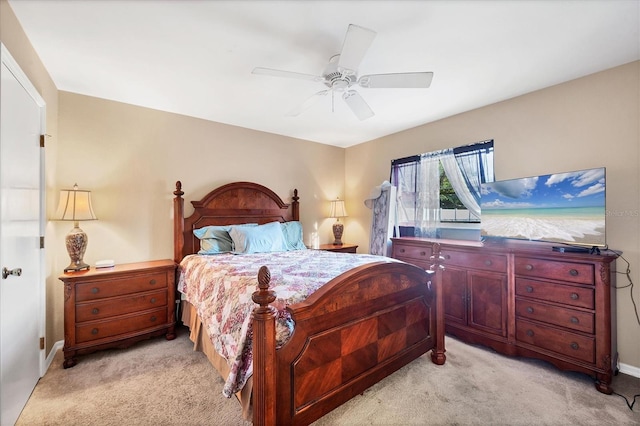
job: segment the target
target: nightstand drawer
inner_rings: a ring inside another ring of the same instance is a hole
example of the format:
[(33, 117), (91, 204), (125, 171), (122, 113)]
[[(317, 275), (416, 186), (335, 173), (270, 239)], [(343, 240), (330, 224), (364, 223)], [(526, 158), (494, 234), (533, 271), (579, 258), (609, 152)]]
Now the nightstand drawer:
[(76, 322), (81, 322), (95, 320), (124, 314), (143, 311), (154, 308), (166, 306), (167, 302), (167, 290), (161, 290), (159, 291), (123, 296), (109, 300), (95, 301), (80, 303), (76, 304)]
[(146, 329), (164, 325), (167, 321), (167, 308), (160, 308), (140, 314), (122, 317), (111, 320), (99, 321), (82, 323), (76, 325), (76, 342), (79, 343), (96, 340), (127, 333), (144, 331)]
[(516, 338), (518, 342), (523, 342), (586, 362), (590, 363), (594, 363), (595, 359), (595, 345), (594, 338), (554, 328), (536, 324), (521, 319), (516, 321)]
[(530, 301), (532, 300), (516, 298), (516, 316), (523, 317), (564, 327), (569, 329), (594, 334), (594, 314), (589, 312), (585, 312), (574, 310), (561, 306), (554, 306)]
[(123, 295), (165, 288), (167, 287), (167, 280), (166, 273), (156, 273), (152, 274), (143, 274), (117, 278), (117, 277), (107, 281), (83, 282), (76, 284), (76, 301), (78, 302)]

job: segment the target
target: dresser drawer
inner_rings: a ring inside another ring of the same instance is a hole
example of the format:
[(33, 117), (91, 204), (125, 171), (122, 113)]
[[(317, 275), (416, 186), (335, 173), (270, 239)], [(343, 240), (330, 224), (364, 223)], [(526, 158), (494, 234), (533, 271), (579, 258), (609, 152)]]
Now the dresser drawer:
[(162, 289), (167, 287), (167, 277), (165, 273), (153, 273), (122, 277), (115, 277), (108, 281), (82, 282), (76, 284), (76, 301), (78, 302), (129, 294), (158, 289)]
[(533, 298), (571, 306), (581, 307), (590, 309), (594, 309), (594, 290), (590, 288), (566, 285), (559, 284), (522, 278), (516, 278), (516, 283), (515, 290), (517, 296), (521, 296), (529, 298)]
[(560, 262), (543, 259), (519, 257), (515, 257), (515, 275), (530, 276), (540, 278), (545, 278), (575, 283), (594, 285), (594, 266), (591, 264), (587, 264), (568, 262)]
[(595, 345), (594, 338), (585, 336), (579, 334), (537, 324), (521, 319), (516, 319), (516, 338), (518, 342), (523, 342), (586, 362), (591, 363), (595, 363)]
[(527, 318), (559, 326), (578, 331), (594, 334), (594, 314), (592, 313), (569, 309), (565, 307), (554, 306), (536, 302), (528, 299), (524, 299), (516, 298), (516, 316)]
[(419, 265), (423, 267), (428, 267), (431, 262), (430, 257), (432, 253), (430, 246), (425, 246), (409, 245), (394, 243), (393, 250), (393, 257), (397, 259), (402, 260), (408, 263), (414, 263), (419, 262)]
[(451, 265), (460, 266), (469, 268), (506, 273), (507, 269), (507, 257), (503, 255), (495, 254), (472, 253), (460, 251), (443, 249), (440, 256), (444, 257), (444, 265)]
[(127, 333), (141, 331), (157, 326), (161, 326), (167, 323), (167, 308), (161, 308), (140, 314), (116, 318), (111, 320), (88, 322), (76, 324), (76, 343), (87, 342)]
[(124, 314), (143, 311), (167, 305), (167, 291), (165, 289), (159, 291), (142, 293), (133, 295), (122, 296), (115, 298), (79, 303), (76, 306), (76, 322), (81, 322), (95, 320)]

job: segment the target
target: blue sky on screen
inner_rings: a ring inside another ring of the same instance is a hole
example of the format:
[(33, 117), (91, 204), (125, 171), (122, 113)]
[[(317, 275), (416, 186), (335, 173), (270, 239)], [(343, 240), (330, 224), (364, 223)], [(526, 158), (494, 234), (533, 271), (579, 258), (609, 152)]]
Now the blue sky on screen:
[(564, 208), (571, 207), (605, 207), (605, 167), (587, 170), (494, 182), (482, 185), (482, 193), (481, 208), (486, 209)]

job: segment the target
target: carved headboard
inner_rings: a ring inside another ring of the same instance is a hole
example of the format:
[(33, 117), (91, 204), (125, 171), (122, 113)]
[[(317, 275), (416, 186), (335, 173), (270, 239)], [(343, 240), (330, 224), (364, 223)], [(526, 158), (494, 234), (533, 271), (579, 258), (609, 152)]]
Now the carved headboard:
[(291, 204), (287, 204), (276, 194), (271, 190), (259, 184), (248, 182), (236, 182), (224, 185), (211, 191), (199, 201), (191, 201), (195, 210), (191, 216), (184, 218), (184, 203), (182, 185), (178, 180), (174, 194), (174, 260), (179, 263), (185, 255), (196, 253), (200, 249), (200, 243), (193, 233), (194, 229), (212, 225), (224, 225), (248, 223), (255, 223), (262, 224), (276, 221), (283, 222), (295, 220), (299, 220), (299, 199), (296, 188), (294, 190)]

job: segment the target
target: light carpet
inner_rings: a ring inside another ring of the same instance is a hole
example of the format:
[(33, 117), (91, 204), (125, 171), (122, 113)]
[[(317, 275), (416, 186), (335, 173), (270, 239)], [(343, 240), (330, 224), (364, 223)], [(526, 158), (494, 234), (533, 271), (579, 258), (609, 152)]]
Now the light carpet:
[[(336, 425), (640, 425), (640, 401), (630, 410), (622, 396), (601, 394), (596, 390), (590, 377), (582, 374), (561, 371), (542, 361), (506, 357), (484, 348), (465, 344), (447, 336), (447, 363), (441, 367), (432, 364), (428, 355), (421, 357), (318, 420), (316, 426)], [(238, 401), (222, 397), (223, 382), (202, 353), (194, 352), (186, 329), (179, 328), (178, 337), (173, 341), (157, 338), (137, 344), (128, 349), (103, 351), (78, 358), (78, 365), (69, 369), (62, 369), (62, 352), (57, 353), (46, 375), (39, 381), (16, 425), (243, 425), (251, 424), (242, 420)], [(621, 374), (614, 378), (614, 389), (631, 400), (640, 390), (640, 379)]]

